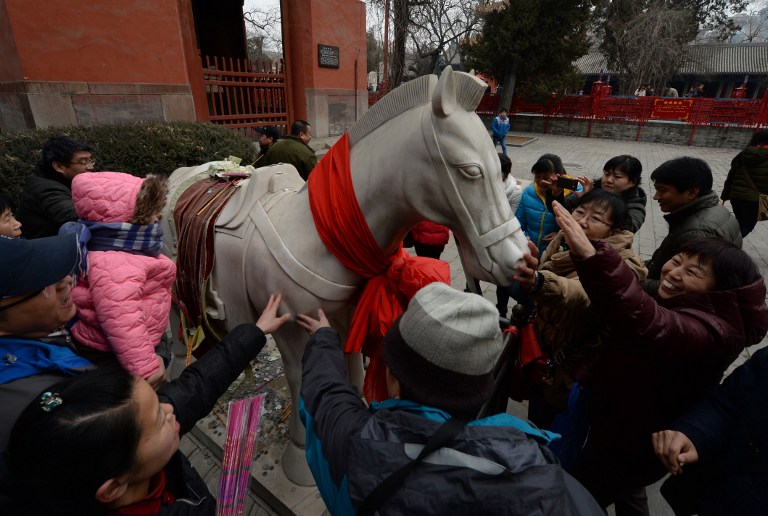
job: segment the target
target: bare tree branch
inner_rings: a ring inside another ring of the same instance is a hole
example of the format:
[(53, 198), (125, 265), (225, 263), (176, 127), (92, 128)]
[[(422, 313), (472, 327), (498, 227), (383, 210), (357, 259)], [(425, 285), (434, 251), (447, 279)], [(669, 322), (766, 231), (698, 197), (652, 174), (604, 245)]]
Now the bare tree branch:
[(271, 8), (253, 7), (243, 12), (246, 23), (246, 28), (249, 45), (249, 54), (252, 59), (257, 59), (261, 58), (262, 53), (267, 51), (281, 53), (282, 49), (281, 15), (280, 8)]

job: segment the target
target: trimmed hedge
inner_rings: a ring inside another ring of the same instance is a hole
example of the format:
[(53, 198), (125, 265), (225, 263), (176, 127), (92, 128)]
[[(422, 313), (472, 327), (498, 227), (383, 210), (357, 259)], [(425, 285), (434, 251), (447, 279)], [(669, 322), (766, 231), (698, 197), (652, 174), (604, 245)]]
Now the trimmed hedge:
[(39, 161), (43, 144), (53, 136), (66, 135), (78, 138), (88, 143), (94, 149), (95, 171), (121, 171), (142, 177), (148, 173), (160, 173), (169, 175), (179, 167), (198, 165), (210, 161), (223, 159), (231, 155), (242, 158), (244, 164), (254, 162), (258, 153), (258, 145), (234, 130), (204, 122), (188, 122), (154, 123), (141, 122), (137, 123), (40, 129), (5, 133), (0, 133), (0, 189), (12, 198), (17, 204), (28, 174), (32, 172)]

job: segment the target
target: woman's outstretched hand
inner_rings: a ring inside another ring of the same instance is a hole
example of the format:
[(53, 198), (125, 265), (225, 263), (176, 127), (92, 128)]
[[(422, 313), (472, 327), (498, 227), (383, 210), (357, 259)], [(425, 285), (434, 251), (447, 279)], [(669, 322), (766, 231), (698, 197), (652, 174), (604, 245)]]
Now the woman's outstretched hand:
[(572, 253), (576, 258), (581, 259), (588, 258), (596, 254), (596, 250), (584, 232), (581, 226), (565, 208), (555, 200), (552, 204), (554, 213), (556, 217), (558, 226), (562, 229), (565, 238)]
[(527, 244), (530, 252), (523, 255), (524, 265), (519, 266), (517, 269), (518, 273), (512, 277), (516, 281), (522, 286), (524, 290), (529, 291), (533, 288), (536, 280), (535, 275), (538, 265), (538, 249), (529, 238)]
[(265, 334), (270, 334), (278, 329), (291, 318), (291, 314), (289, 312), (278, 317), (277, 312), (282, 300), (282, 294), (271, 294), (268, 302), (261, 315), (255, 324)]
[(319, 328), (331, 327), (322, 309), (318, 309), (318, 320), (304, 314), (297, 314), (296, 318), (296, 322), (306, 330), (307, 330), (311, 337)]

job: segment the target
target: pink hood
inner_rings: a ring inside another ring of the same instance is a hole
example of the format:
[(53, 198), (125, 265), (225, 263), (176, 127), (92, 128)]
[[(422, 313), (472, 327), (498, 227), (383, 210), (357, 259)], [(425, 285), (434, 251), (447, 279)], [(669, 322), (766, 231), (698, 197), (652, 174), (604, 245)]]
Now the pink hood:
[(125, 173), (115, 172), (99, 172), (78, 174), (72, 181), (72, 197), (78, 217), (83, 220), (107, 223), (130, 221), (136, 208), (138, 194), (144, 181), (145, 180)]

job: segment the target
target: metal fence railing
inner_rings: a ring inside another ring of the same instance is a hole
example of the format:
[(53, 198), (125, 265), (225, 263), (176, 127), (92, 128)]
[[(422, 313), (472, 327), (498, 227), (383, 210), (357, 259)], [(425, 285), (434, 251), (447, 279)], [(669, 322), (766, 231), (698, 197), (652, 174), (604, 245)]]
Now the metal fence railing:
[(211, 122), (238, 130), (252, 139), (257, 139), (255, 129), (260, 126), (275, 125), (285, 134), (288, 128), (288, 99), (285, 66), (283, 60), (272, 62), (253, 62), (247, 59), (225, 58), (213, 56), (205, 56), (202, 70)]

